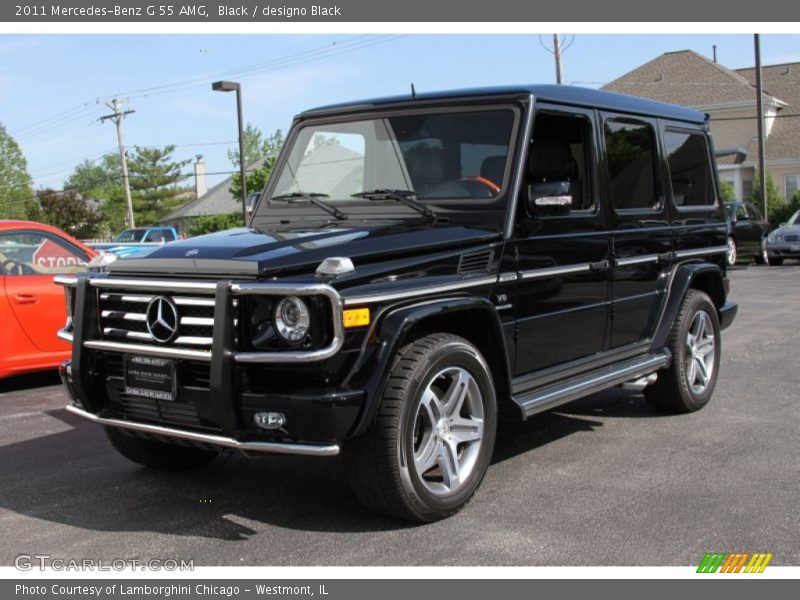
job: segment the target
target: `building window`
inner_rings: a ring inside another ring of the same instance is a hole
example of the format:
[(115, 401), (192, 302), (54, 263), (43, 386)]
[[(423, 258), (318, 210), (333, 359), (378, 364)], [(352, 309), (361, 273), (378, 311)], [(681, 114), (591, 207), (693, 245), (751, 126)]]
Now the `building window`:
[(786, 193), (785, 198), (789, 202), (800, 189), (800, 174), (791, 174), (785, 176), (785, 191)]
[(753, 193), (753, 180), (743, 180), (742, 183), (742, 192), (743, 200), (751, 200)]

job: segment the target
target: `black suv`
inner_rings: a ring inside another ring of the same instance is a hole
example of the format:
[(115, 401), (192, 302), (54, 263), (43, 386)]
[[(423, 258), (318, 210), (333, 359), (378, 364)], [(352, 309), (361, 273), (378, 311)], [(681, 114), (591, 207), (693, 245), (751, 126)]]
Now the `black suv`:
[(475, 493), (491, 461), (499, 415), (522, 419), (602, 389), (625, 384), (638, 386), (656, 409), (675, 412), (697, 411), (709, 401), (717, 381), (721, 350), (720, 333), (735, 317), (736, 305), (727, 300), (726, 229), (706, 116), (691, 109), (593, 90), (551, 85), (525, 88), (481, 89), (375, 100), (315, 109), (298, 116), (248, 227), (183, 241), (114, 262), (106, 273), (57, 278), (66, 290), (71, 317), (60, 335), (73, 342), (73, 358), (60, 369), (72, 401), (67, 410), (104, 426), (112, 445), (127, 458), (150, 467), (170, 469), (202, 465), (227, 448), (255, 454), (342, 455), (352, 487), (368, 507), (407, 519), (429, 522), (455, 513)]

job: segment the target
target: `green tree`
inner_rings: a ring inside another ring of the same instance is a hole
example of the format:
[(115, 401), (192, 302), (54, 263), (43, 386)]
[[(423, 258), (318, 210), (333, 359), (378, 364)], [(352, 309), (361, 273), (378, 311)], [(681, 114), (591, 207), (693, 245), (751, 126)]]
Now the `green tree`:
[[(773, 178), (770, 172), (767, 171), (766, 183), (767, 201), (767, 213), (766, 217), (769, 223), (773, 227), (777, 227), (780, 223), (785, 221), (791, 214), (789, 205), (785, 200)], [(761, 194), (761, 186), (759, 173), (757, 174), (753, 182), (753, 193), (751, 201), (761, 210), (763, 209), (763, 202)]]
[(103, 234), (103, 215), (95, 210), (93, 206), (77, 192), (70, 190), (61, 192), (48, 189), (37, 191), (35, 200), (29, 204), (27, 217), (32, 220), (52, 225), (78, 238), (95, 238)]
[(188, 190), (179, 184), (186, 178), (181, 170), (189, 164), (191, 160), (174, 161), (172, 155), (176, 146), (171, 145), (161, 148), (136, 146), (128, 165), (132, 200), (137, 225), (144, 226), (154, 224), (180, 206), (185, 199), (181, 197)]
[(17, 218), (24, 217), (26, 210), (26, 205), (32, 200), (32, 181), (27, 169), (27, 162), (17, 143), (7, 132), (4, 126), (0, 123), (0, 218)]
[(104, 219), (104, 234), (114, 234), (121, 230), (125, 227), (126, 211), (120, 161), (118, 153), (107, 153), (97, 161), (86, 160), (78, 165), (64, 183), (64, 188), (75, 191), (85, 198), (97, 201), (100, 205), (99, 209)]
[[(281, 130), (276, 130), (272, 135), (264, 137), (258, 129), (248, 124), (252, 132), (249, 142), (245, 131), (245, 151), (246, 165), (251, 166), (258, 161), (263, 161), (258, 167), (247, 173), (247, 189), (249, 193), (262, 191), (265, 186), (271, 173), (284, 142), (284, 138)], [(229, 190), (232, 195), (237, 198), (241, 197), (241, 175), (237, 173), (232, 176), (231, 186)], [(238, 151), (234, 152), (229, 150), (228, 156), (235, 167), (239, 167)], [(247, 147), (255, 147), (257, 151), (249, 151)]]
[(242, 212), (233, 212), (235, 213), (212, 215), (205, 215), (195, 218), (191, 223), (188, 230), (188, 235), (193, 236), (202, 235), (215, 232), (244, 226), (243, 217)]
[(720, 189), (721, 199), (724, 202), (730, 202), (736, 200), (735, 189), (733, 183), (728, 181), (722, 181), (720, 185)]

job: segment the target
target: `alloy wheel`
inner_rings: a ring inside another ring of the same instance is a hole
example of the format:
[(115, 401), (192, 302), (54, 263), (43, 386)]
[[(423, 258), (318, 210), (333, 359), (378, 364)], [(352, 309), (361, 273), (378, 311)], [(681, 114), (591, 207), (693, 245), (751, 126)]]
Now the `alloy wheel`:
[(699, 310), (692, 319), (686, 338), (686, 376), (688, 385), (694, 394), (701, 395), (705, 392), (713, 378), (715, 366), (716, 342), (714, 330), (710, 315), (705, 310)]
[(729, 266), (734, 266), (736, 262), (737, 258), (737, 248), (735, 240), (729, 236), (727, 244), (727, 262)]
[(465, 369), (460, 367), (449, 367), (437, 373), (430, 379), (421, 396), (414, 423), (413, 436), (413, 459), (418, 480), (432, 495), (452, 495), (464, 486), (476, 466), (484, 436), (484, 412), (482, 395), (476, 379)]

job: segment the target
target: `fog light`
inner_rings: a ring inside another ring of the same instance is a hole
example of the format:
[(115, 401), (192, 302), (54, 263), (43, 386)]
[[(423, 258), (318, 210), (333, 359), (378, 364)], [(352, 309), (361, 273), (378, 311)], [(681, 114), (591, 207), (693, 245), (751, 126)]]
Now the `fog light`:
[(286, 418), (283, 413), (275, 412), (259, 412), (254, 415), (254, 422), (256, 426), (269, 430), (278, 429), (284, 426), (286, 422)]

